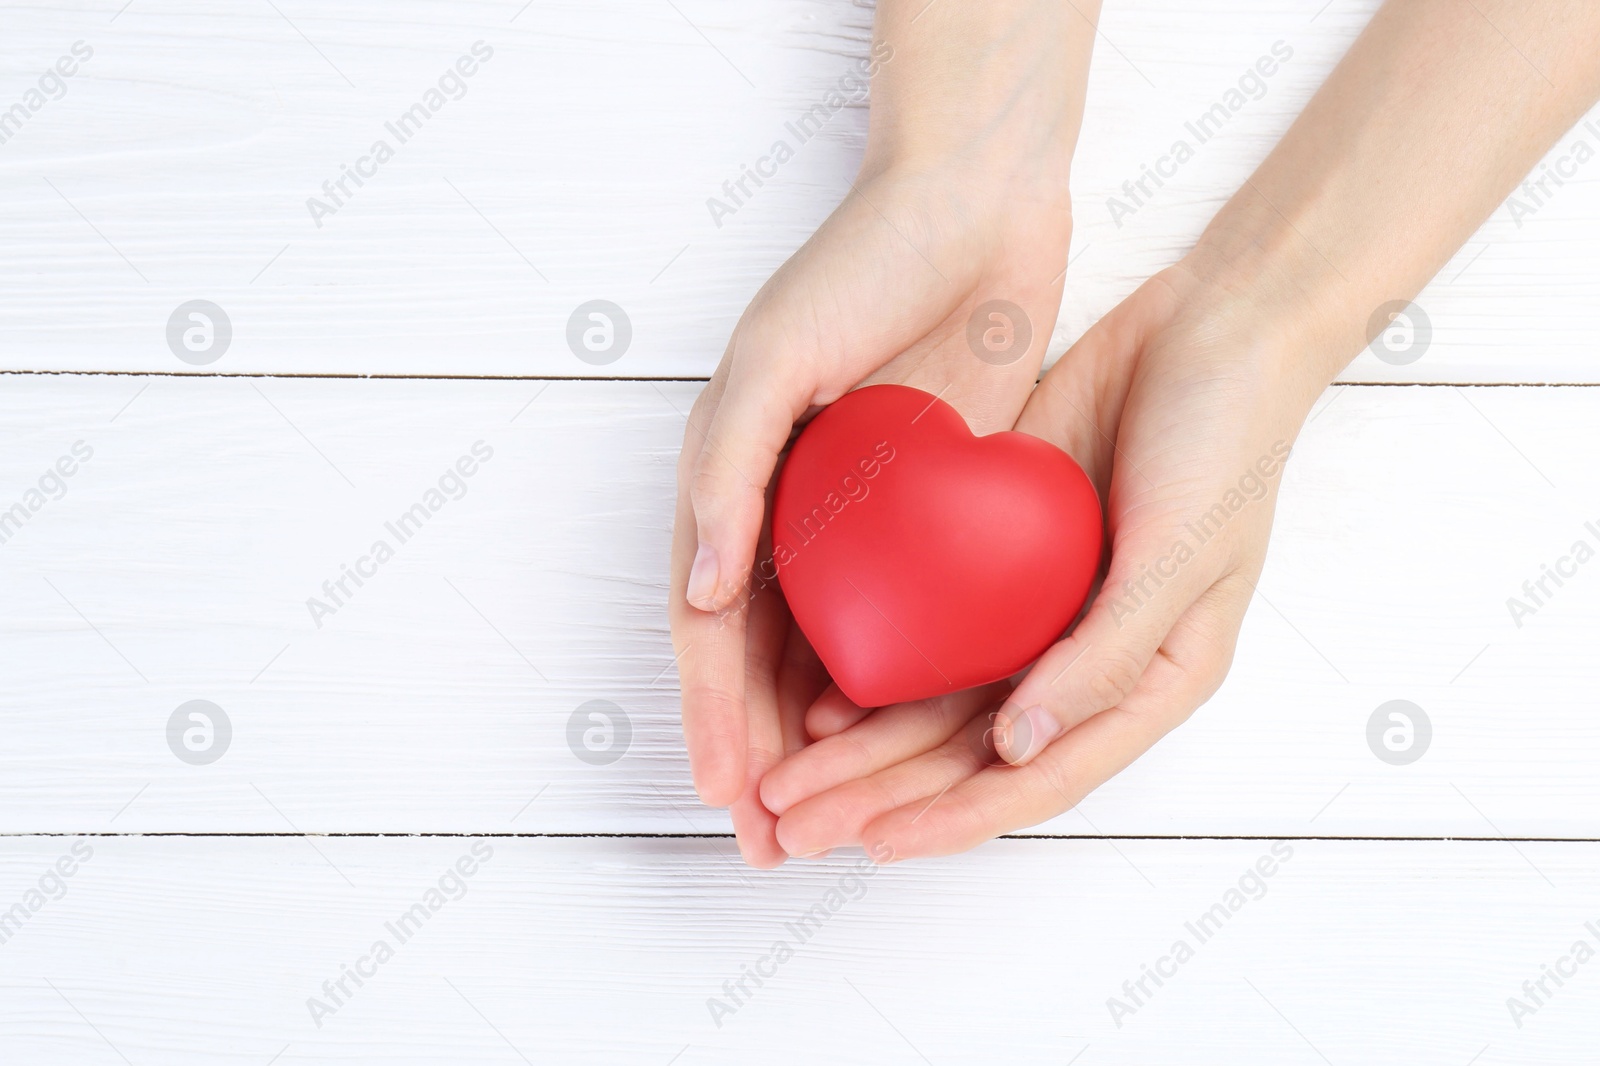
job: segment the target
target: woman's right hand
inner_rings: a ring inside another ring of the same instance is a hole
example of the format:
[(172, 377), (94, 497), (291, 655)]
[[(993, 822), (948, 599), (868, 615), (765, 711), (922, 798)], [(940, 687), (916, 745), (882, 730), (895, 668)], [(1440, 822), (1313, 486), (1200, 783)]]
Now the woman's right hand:
[(785, 857), (756, 789), (764, 770), (806, 743), (804, 713), (829, 684), (825, 672), (789, 616), (776, 583), (751, 582), (775, 469), (797, 423), (858, 385), (892, 381), (916, 386), (953, 404), (979, 435), (1012, 427), (1036, 379), (1058, 310), (1071, 233), (1068, 169), (1079, 122), (1094, 25), (1069, 8), (1008, 2), (938, 8), (887, 0), (879, 6), (876, 54), (889, 53), (875, 77), (871, 135), (861, 173), (841, 205), (760, 290), (736, 326), (721, 363), (689, 414), (679, 466), (669, 614), (681, 680), (685, 737), (697, 790), (710, 806), (731, 805), (741, 850), (753, 866), (777, 866)]

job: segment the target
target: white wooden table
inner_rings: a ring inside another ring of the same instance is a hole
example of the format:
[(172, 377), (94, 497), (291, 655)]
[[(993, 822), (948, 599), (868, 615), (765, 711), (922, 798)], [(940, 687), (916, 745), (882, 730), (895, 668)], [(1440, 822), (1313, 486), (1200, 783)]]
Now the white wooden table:
[[(1600, 548), (1600, 161), (1548, 195), (1502, 207), (1418, 300), (1434, 324), (1431, 348), (1406, 366), (1363, 355), (1318, 407), (1285, 478), (1275, 543), (1229, 682), (1195, 718), (1071, 814), (961, 857), (892, 867), (861, 880), (852, 854), (756, 874), (739, 866), (725, 815), (695, 803), (681, 744), (664, 606), (673, 463), (685, 413), (747, 298), (841, 197), (863, 141), (865, 109), (848, 107), (720, 227), (705, 205), (866, 51), (871, 7), (845, 0), (199, 1), (107, 0), (7, 7), (0, 15), (0, 407), (0, 1063), (1110, 1063), (1559, 1064), (1595, 1061), (1600, 962), (1572, 958), (1577, 941), (1600, 950), (1600, 562), (1579, 565), (1518, 625), (1506, 603), (1582, 542)], [(1285, 128), (1376, 6), (1369, 0), (1118, 0), (1107, 5), (1074, 180), (1075, 256), (1052, 354), (1186, 244)], [(1151, 200), (1116, 221), (1107, 203), (1279, 40), (1293, 59)], [(603, 366), (577, 359), (565, 337), (573, 310), (595, 298), (620, 305), (633, 330), (626, 352)], [(1422, 757), (1396, 766), (1368, 747), (1368, 719), (1389, 700), (1410, 700), (1432, 725)], [(568, 726), (593, 699), (619, 708), (609, 761), (579, 759)], [(195, 299), (220, 307), (232, 333), (183, 337), (168, 320)], [(401, 542), (386, 530), (477, 448), (422, 526)], [(1600, 122), (1567, 135), (1550, 162), (1600, 142)], [(402, 141), (388, 127), (420, 102), (429, 116)]]

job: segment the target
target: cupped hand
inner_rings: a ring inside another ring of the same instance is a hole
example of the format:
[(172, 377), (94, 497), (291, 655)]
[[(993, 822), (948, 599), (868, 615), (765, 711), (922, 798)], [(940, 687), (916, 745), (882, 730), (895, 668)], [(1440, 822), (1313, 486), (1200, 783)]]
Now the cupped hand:
[(1203, 283), (1182, 264), (1154, 277), (1090, 329), (1053, 367), (1033, 392), (1015, 428), (1057, 443), (1088, 471), (1105, 501), (1110, 561), (1102, 586), (1075, 630), (1043, 655), (1014, 689), (1006, 683), (867, 713), (832, 690), (810, 707), (806, 724), (815, 741), (766, 773), (760, 791), (766, 808), (778, 814), (777, 840), (790, 855), (864, 842), (899, 859), (957, 852), (1065, 812), (1188, 717), (1222, 683), (1262, 565), (1288, 449), (1328, 377), (1319, 360), (1302, 359), (1297, 329), (1261, 315), (1251, 297), (1234, 288)]
[[(776, 467), (794, 428), (817, 409), (861, 384), (896, 381), (942, 395), (980, 434), (1008, 428), (1020, 413), (1036, 378), (1059, 303), (1071, 228), (1063, 172), (1042, 166), (1035, 178), (1001, 177), (949, 162), (924, 170), (889, 168), (862, 179), (823, 226), (763, 287), (739, 322), (718, 369), (690, 412), (678, 469), (679, 491), (671, 564), (670, 624), (681, 679), (684, 730), (697, 791), (708, 805), (730, 806), (742, 853), (753, 866), (775, 866), (787, 856), (774, 837), (776, 819), (760, 802), (756, 787), (768, 767), (805, 744), (804, 713), (828, 685), (827, 674), (790, 618), (777, 585), (761, 578), (760, 553), (768, 550), (764, 519)], [(1020, 309), (993, 321), (980, 315), (980, 357), (968, 341), (969, 321), (990, 300), (1004, 300)]]

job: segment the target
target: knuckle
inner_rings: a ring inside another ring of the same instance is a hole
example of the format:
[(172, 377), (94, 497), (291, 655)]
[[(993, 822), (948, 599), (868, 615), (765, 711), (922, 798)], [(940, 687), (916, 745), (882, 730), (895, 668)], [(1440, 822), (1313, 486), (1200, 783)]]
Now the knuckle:
[(722, 390), (718, 389), (713, 396), (713, 386), (708, 386), (691, 406), (686, 416), (683, 435), (686, 448), (692, 455), (698, 456), (704, 443), (708, 431), (720, 406)]
[[(862, 786), (866, 795), (858, 798), (864, 798), (871, 809), (886, 811), (895, 810), (907, 802), (896, 782), (886, 780), (884, 775), (875, 775), (866, 779)], [(845, 790), (836, 789), (834, 799), (838, 805), (837, 810), (838, 815), (843, 818), (855, 817), (854, 809)]]
[(763, 774), (767, 770), (777, 765), (783, 758), (784, 752), (774, 745), (752, 740), (748, 743), (747, 752), (747, 761), (751, 769)]
[(713, 515), (718, 509), (725, 490), (725, 480), (715, 466), (713, 456), (703, 453), (695, 463), (689, 475), (689, 496), (696, 516), (702, 520)]
[(1131, 654), (1124, 652), (1115, 652), (1101, 659), (1094, 665), (1087, 676), (1086, 686), (1089, 694), (1102, 709), (1117, 705), (1132, 692), (1141, 674), (1140, 665)]
[(1079, 783), (1069, 778), (1064, 766), (1051, 760), (1037, 760), (1040, 764), (1040, 771), (1045, 781), (1059, 798), (1060, 802), (1059, 807), (1051, 807), (1053, 813), (1048, 818), (1065, 812), (1076, 806), (1081, 796), (1075, 793)]
[(694, 473), (699, 464), (700, 450), (698, 439), (692, 439), (687, 430), (685, 437), (676, 464), (676, 473), (677, 483), (680, 493), (687, 494), (692, 483)]
[(1236, 643), (1230, 639), (1219, 648), (1207, 676), (1202, 695), (1202, 701), (1207, 700), (1220, 688), (1231, 670), (1235, 655)]
[(870, 744), (862, 739), (859, 731), (847, 730), (832, 738), (848, 752), (847, 761), (854, 766), (865, 767), (873, 767), (875, 762), (874, 752)]
[(942, 832), (954, 834), (963, 839), (976, 837), (968, 847), (992, 835), (984, 832), (985, 811), (968, 793), (952, 787), (928, 802), (921, 812), (930, 819), (935, 818)]
[(692, 717), (709, 735), (718, 740), (729, 739), (734, 734), (731, 727), (736, 715), (742, 712), (742, 699), (732, 688), (722, 682), (706, 680), (686, 682), (682, 687), (682, 697), (685, 708), (692, 708), (696, 710)]

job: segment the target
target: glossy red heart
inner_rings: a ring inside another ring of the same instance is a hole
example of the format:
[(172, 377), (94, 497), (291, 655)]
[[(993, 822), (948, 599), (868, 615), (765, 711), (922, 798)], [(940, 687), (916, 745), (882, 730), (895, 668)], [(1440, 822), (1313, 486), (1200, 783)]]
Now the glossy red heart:
[(843, 693), (860, 706), (871, 707), (924, 698), (1000, 680), (1028, 665), (1061, 636), (1083, 605), (1099, 564), (1103, 523), (1096, 490), (1081, 468), (1064, 452), (1039, 438), (1012, 431), (976, 438), (955, 409), (928, 393), (902, 385), (875, 385), (851, 392), (819, 413), (794, 442), (778, 482), (774, 501), (771, 562), (794, 617)]

